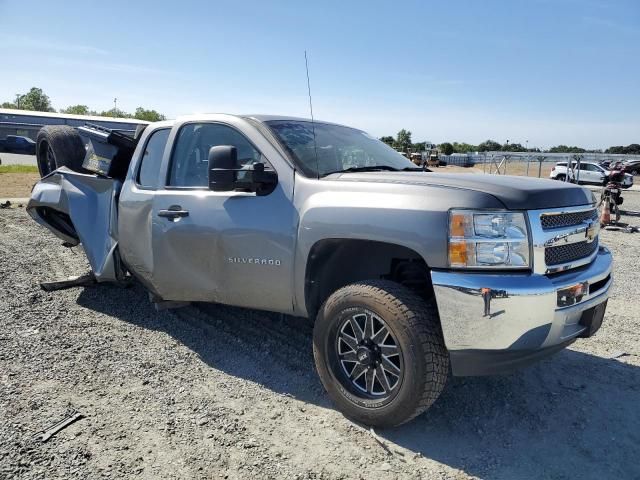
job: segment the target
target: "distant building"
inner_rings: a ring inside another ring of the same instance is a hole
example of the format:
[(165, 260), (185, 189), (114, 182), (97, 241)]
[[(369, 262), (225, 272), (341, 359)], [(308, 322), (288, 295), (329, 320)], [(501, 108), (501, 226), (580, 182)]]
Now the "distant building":
[(22, 110), (6, 109), (0, 109), (0, 139), (4, 138), (8, 135), (17, 135), (29, 137), (35, 140), (38, 132), (40, 128), (46, 125), (69, 125), (75, 127), (83, 126), (87, 123), (91, 123), (117, 130), (133, 135), (138, 125), (143, 124), (147, 124), (150, 122), (127, 118), (115, 118), (99, 116), (90, 116)]

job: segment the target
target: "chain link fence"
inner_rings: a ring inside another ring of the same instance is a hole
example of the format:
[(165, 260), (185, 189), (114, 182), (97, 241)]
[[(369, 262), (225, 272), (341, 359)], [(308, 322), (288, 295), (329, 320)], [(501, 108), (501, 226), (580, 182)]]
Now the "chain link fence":
[(607, 154), (593, 153), (555, 153), (533, 152), (481, 152), (477, 153), (444, 155), (439, 156), (440, 161), (450, 165), (471, 168), (490, 174), (513, 175), (548, 178), (551, 171), (557, 162), (608, 162), (612, 164), (619, 161), (623, 162), (632, 160), (639, 161), (640, 155)]

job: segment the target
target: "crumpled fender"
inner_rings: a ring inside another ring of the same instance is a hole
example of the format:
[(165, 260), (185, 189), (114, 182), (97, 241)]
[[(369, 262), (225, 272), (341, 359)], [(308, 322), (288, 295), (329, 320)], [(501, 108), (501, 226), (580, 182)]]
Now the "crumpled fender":
[[(81, 243), (97, 281), (117, 281), (117, 260), (114, 255), (117, 245), (117, 199), (122, 185), (121, 181), (75, 172), (65, 167), (61, 167), (42, 179), (34, 186), (26, 210), (34, 220), (47, 228), (64, 241), (72, 245)], [(52, 224), (43, 213), (51, 210), (68, 215), (78, 238), (73, 238)]]

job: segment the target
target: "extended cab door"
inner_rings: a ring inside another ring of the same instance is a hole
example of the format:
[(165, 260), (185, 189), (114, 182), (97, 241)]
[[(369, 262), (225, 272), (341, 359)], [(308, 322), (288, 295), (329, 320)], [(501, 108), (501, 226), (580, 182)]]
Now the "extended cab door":
[[(165, 300), (203, 301), (288, 312), (293, 309), (292, 276), (297, 220), (293, 204), (293, 170), (256, 129), (237, 117), (226, 117), (225, 121), (184, 121), (174, 126), (169, 141), (171, 148), (165, 152), (159, 186), (152, 194), (153, 199), (148, 223), (139, 225), (152, 235), (149, 252), (152, 258), (145, 278), (154, 291)], [(208, 189), (208, 151), (215, 145), (231, 145), (237, 147), (239, 167), (261, 162), (278, 172), (278, 185), (270, 195), (260, 196), (245, 192), (213, 192)]]
[(153, 253), (152, 227), (153, 219), (152, 211), (154, 198), (161, 184), (161, 167), (173, 122), (163, 122), (147, 127), (141, 138), (132, 160), (127, 178), (121, 190), (118, 206), (118, 241), (120, 254), (129, 270), (151, 290), (154, 290), (152, 282), (155, 266), (155, 259)]

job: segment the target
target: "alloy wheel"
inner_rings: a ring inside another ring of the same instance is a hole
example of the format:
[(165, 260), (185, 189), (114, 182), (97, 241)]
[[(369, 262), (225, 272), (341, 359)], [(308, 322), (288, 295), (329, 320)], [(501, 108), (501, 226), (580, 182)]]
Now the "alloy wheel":
[(403, 363), (399, 343), (383, 319), (374, 313), (364, 309), (360, 309), (345, 318), (339, 328), (335, 343), (336, 351), (341, 371), (353, 392), (366, 398), (373, 398), (382, 399), (395, 394), (401, 382), (403, 374)]

